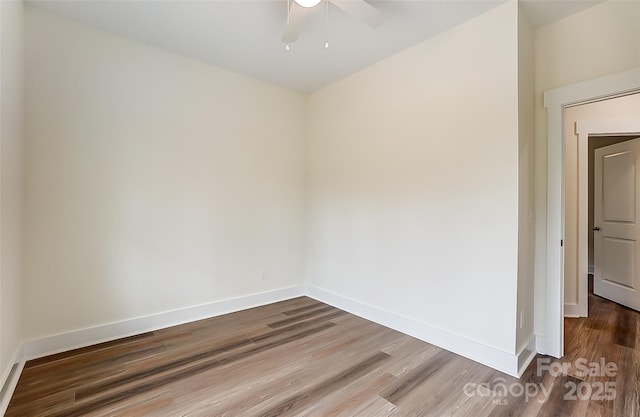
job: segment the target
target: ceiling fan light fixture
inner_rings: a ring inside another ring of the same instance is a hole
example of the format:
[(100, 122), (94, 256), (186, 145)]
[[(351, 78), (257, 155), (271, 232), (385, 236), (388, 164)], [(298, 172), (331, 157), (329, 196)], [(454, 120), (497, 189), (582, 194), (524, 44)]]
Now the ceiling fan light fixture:
[(320, 0), (294, 0), (297, 4), (301, 6), (306, 8), (310, 8), (315, 6), (317, 5), (322, 1)]

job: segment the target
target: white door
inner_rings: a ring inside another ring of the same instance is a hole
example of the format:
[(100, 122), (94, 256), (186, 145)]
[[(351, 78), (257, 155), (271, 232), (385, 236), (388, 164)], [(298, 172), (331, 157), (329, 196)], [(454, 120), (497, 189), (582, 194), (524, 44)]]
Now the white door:
[(640, 228), (638, 224), (640, 217), (640, 194), (638, 190), (640, 183), (640, 139), (636, 139), (597, 149), (595, 153), (594, 256), (595, 269), (594, 284), (594, 293), (598, 295), (640, 311)]

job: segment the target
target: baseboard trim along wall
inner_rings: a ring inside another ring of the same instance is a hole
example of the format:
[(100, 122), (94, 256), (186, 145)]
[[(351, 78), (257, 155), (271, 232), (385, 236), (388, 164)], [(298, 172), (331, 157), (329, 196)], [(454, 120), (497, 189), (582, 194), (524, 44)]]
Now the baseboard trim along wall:
[(518, 353), (518, 376), (522, 376), (531, 362), (533, 361), (537, 354), (536, 345), (536, 335), (531, 335), (527, 343)]
[(16, 351), (12, 360), (12, 365), (2, 377), (2, 384), (0, 392), (0, 415), (3, 416), (7, 409), (25, 364), (24, 349), (24, 344), (21, 344)]
[(157, 314), (73, 331), (64, 333), (30, 340), (25, 342), (25, 355), (26, 361), (66, 351), (143, 333), (195, 321), (256, 307), (305, 295), (304, 294), (305, 286), (294, 286), (276, 290), (239, 297)]
[(358, 316), (414, 337), (503, 372), (512, 376), (519, 377), (520, 365), (531, 361), (535, 355), (531, 355), (525, 348), (521, 353), (525, 357), (520, 359), (520, 355), (512, 354), (484, 344), (446, 331), (416, 320), (366, 304), (332, 292), (312, 286), (307, 286), (306, 294), (310, 297), (346, 311)]
[(553, 357), (559, 358), (559, 356), (554, 356), (552, 352), (554, 352), (553, 346), (549, 346), (548, 340), (545, 335), (535, 334), (535, 346), (536, 350), (539, 354), (552, 356)]
[(577, 318), (582, 316), (579, 313), (579, 308), (578, 304), (574, 303), (565, 303), (564, 306), (564, 317)]
[(24, 343), (22, 366), (25, 360), (29, 360), (159, 329), (213, 317), (305, 295), (348, 312), (435, 345), (516, 377), (520, 375), (535, 356), (535, 337), (517, 354), (512, 354), (484, 344), (434, 327), (422, 322), (360, 302), (314, 286), (302, 285), (240, 297), (134, 319), (87, 328), (50, 336), (29, 340)]

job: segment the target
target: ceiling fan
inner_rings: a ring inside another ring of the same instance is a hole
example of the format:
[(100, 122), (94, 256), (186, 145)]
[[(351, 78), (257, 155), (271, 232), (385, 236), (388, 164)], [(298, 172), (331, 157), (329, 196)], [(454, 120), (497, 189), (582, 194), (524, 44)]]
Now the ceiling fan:
[(382, 13), (377, 9), (364, 0), (295, 0), (290, 2), (287, 21), (281, 41), (287, 45), (296, 41), (298, 37), (307, 12), (312, 8), (324, 1), (329, 2), (356, 18), (375, 28), (381, 24), (383, 19)]

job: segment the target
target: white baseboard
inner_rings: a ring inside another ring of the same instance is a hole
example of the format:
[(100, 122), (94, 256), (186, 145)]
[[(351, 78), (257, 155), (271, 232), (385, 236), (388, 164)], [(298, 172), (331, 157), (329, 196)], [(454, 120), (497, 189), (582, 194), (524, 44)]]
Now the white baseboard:
[(564, 316), (574, 319), (580, 317), (587, 317), (587, 306), (582, 306), (576, 303), (564, 303)]
[(416, 320), (391, 312), (312, 286), (307, 286), (306, 294), (310, 297), (361, 317), (432, 344), (475, 361), (513, 376), (519, 377), (519, 355), (512, 354), (476, 341), (446, 331)]
[(297, 297), (304, 295), (305, 286), (294, 286), (211, 303), (148, 316), (73, 331), (31, 340), (25, 342), (24, 353), (25, 359), (29, 360), (95, 344), (195, 321), (213, 317), (238, 311)]
[(537, 334), (535, 338), (535, 343), (536, 349), (539, 354), (548, 355), (555, 358), (561, 358), (563, 355), (563, 351), (558, 351), (558, 346), (554, 344), (550, 345), (549, 340), (546, 336)]
[(545, 336), (536, 334), (535, 338), (536, 348), (536, 349), (540, 354), (547, 355), (549, 354), (547, 347), (547, 343), (546, 338)]
[(2, 382), (0, 394), (0, 415), (4, 416), (16, 387), (25, 364), (24, 349), (24, 345), (22, 342), (14, 354), (11, 362), (12, 366), (8, 369), (4, 371), (4, 375), (2, 375)]
[(518, 376), (522, 376), (525, 371), (529, 365), (533, 360), (537, 354), (536, 343), (536, 339), (535, 335), (531, 335), (528, 341), (518, 353)]
[(539, 351), (541, 340), (533, 337), (516, 355), (401, 315), (391, 312), (309, 285), (290, 287), (216, 302), (129, 320), (92, 327), (26, 341), (19, 355), (20, 371), (25, 361), (66, 351), (173, 326), (289, 299), (305, 295), (315, 299), (450, 351), (513, 376), (519, 376)]
[(578, 305), (574, 303), (565, 303), (564, 306), (564, 316), (574, 318), (579, 317), (578, 312)]

